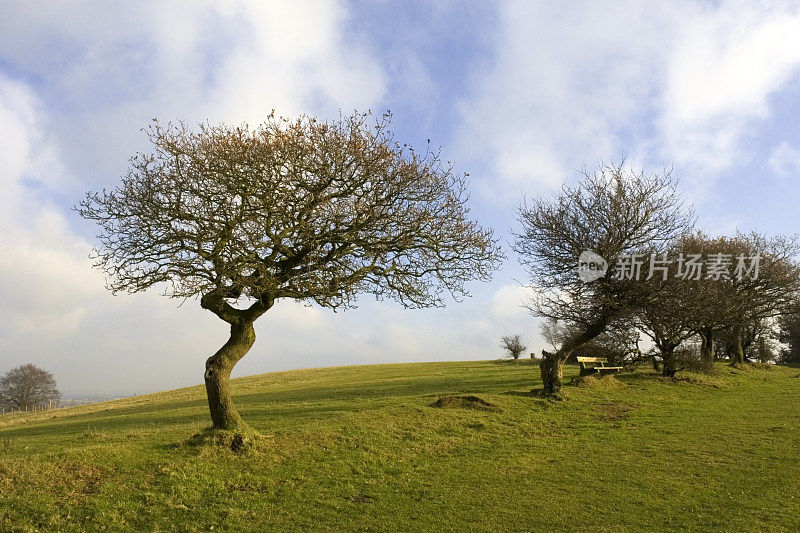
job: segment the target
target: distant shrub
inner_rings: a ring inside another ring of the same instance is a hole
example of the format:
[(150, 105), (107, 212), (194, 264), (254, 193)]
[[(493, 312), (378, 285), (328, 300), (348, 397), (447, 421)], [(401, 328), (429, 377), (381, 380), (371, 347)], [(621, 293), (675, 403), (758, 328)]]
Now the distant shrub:
[(506, 351), (507, 355), (517, 360), (523, 352), (528, 348), (522, 341), (520, 335), (514, 335), (512, 336), (503, 336), (501, 339), (500, 346)]

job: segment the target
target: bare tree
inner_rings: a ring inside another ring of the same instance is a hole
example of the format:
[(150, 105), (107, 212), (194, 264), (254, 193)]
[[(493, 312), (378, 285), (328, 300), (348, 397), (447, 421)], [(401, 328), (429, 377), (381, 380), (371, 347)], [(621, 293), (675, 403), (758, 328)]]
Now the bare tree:
[[(691, 328), (700, 338), (700, 358), (708, 369), (712, 366), (717, 355), (720, 351), (718, 341), (724, 332), (733, 328), (735, 324), (739, 325), (744, 318), (748, 304), (743, 298), (732, 279), (714, 279), (709, 277), (707, 272), (700, 272), (697, 276), (683, 281), (684, 297), (680, 305), (682, 316), (688, 320)], [(708, 258), (712, 254), (728, 254), (732, 256), (749, 251), (749, 247), (742, 241), (725, 237), (711, 238), (700, 231), (682, 236), (678, 248), (687, 258), (691, 255)]]
[[(583, 356), (588, 357), (605, 357), (614, 366), (637, 363), (641, 357), (641, 352), (639, 345), (641, 334), (629, 320), (617, 320), (610, 323), (602, 333), (578, 347), (576, 347), (566, 361), (577, 362), (577, 357)], [(559, 331), (551, 343), (554, 350), (573, 335), (580, 332), (560, 324)]]
[(9, 371), (0, 378), (0, 403), (6, 408), (26, 409), (42, 407), (58, 401), (61, 395), (57, 387), (56, 381), (51, 373), (40, 368), (33, 364), (28, 363), (19, 366)]
[(589, 345), (593, 344), (605, 352), (605, 355), (611, 364), (617, 366), (638, 364), (642, 357), (642, 353), (639, 344), (641, 340), (641, 333), (634, 323), (629, 317), (611, 322), (607, 327), (605, 331), (590, 341)]
[(516, 360), (528, 348), (522, 341), (519, 334), (511, 336), (505, 336), (501, 337), (500, 345), (506, 352), (509, 356)]
[[(562, 321), (575, 331), (554, 353), (543, 351), (541, 370), (544, 392), (549, 394), (559, 390), (562, 385), (562, 364), (574, 349), (600, 335), (611, 322), (627, 315), (647, 297), (641, 284), (624, 276), (618, 278), (611, 273), (622, 254), (661, 251), (678, 235), (686, 231), (692, 222), (691, 210), (684, 206), (670, 172), (654, 173), (633, 170), (622, 164), (602, 164), (593, 171), (583, 170), (581, 180), (573, 186), (565, 185), (554, 199), (539, 198), (522, 203), (518, 218), (521, 228), (515, 235), (514, 248), (539, 295), (527, 304), (533, 315)], [(578, 258), (583, 251), (591, 251), (601, 256), (610, 264), (609, 273), (586, 283), (577, 276)]]
[(777, 362), (780, 356), (781, 351), (785, 346), (781, 343), (780, 336), (779, 323), (780, 317), (758, 320), (748, 333), (749, 348), (745, 348), (750, 357), (755, 359), (761, 363)]
[(282, 298), (313, 302), (332, 309), (352, 307), (359, 293), (394, 299), (409, 308), (441, 306), (447, 293), (458, 299), (467, 293), (464, 283), (473, 279), (487, 280), (502, 257), (492, 233), (468, 217), (466, 181), (429, 149), (423, 155), (393, 140), (388, 113), (372, 127), (366, 114), (355, 114), (330, 122), (304, 116), (294, 121), (272, 117), (256, 128), (202, 125), (196, 133), (183, 124), (162, 126), (157, 121), (148, 131), (155, 153), (133, 156), (128, 174), (114, 191), (91, 192), (77, 208), (81, 215), (100, 224), (97, 265), (107, 273), (110, 290), (137, 292), (159, 284), (171, 298), (200, 298), (200, 305), (230, 325), (230, 340), (206, 361), (205, 380), (213, 428), (230, 430), (247, 427), (233, 405), (229, 388), (230, 371), (255, 343), (254, 322)]
[(776, 318), (763, 318), (746, 321), (742, 321), (739, 327), (730, 327), (720, 333), (718, 343), (719, 353), (733, 362), (737, 355), (737, 351), (741, 346), (743, 360), (755, 359), (760, 361), (765, 358), (768, 351), (777, 354), (778, 335)]
[[(678, 364), (675, 351), (681, 343), (695, 334), (691, 327), (690, 322), (684, 312), (685, 307), (676, 293), (666, 293), (663, 297), (644, 304), (637, 314), (640, 329), (652, 340), (657, 352), (654, 356), (660, 358), (662, 375), (666, 377), (674, 377), (676, 373), (682, 369)], [(654, 363), (655, 368), (659, 366)]]

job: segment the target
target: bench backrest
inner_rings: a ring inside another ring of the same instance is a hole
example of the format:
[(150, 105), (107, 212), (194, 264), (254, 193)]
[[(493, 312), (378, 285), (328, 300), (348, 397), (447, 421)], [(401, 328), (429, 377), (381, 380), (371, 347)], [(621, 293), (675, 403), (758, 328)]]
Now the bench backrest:
[(577, 360), (582, 366), (586, 363), (598, 363), (602, 365), (608, 362), (607, 358), (603, 357), (587, 357), (577, 356)]

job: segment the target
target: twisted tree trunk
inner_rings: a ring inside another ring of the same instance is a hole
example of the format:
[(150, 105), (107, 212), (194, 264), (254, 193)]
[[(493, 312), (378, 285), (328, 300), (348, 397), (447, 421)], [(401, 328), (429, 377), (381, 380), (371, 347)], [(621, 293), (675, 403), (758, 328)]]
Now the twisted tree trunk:
[(206, 360), (205, 381), (208, 401), (212, 422), (215, 429), (232, 430), (249, 427), (242, 420), (233, 403), (230, 392), (229, 385), (231, 372), (236, 363), (249, 351), (255, 341), (255, 332), (252, 321), (241, 324), (232, 324), (229, 340), (212, 356)]
[(745, 363), (745, 359), (742, 338), (742, 326), (738, 324), (733, 327), (732, 337), (732, 352), (731, 356), (733, 365)]
[(701, 339), (701, 358), (709, 367), (713, 366), (715, 349), (714, 342), (714, 333), (712, 329), (706, 328), (699, 332)]
[(674, 347), (666, 350), (661, 350), (661, 355), (663, 362), (661, 372), (662, 376), (667, 377), (674, 377), (677, 372), (677, 367), (675, 358)]
[(651, 359), (652, 366), (655, 371), (660, 371), (662, 370), (662, 366), (661, 361), (658, 360), (656, 355), (654, 354)]
[(553, 394), (557, 392), (561, 389), (563, 381), (563, 365), (566, 357), (562, 360), (558, 353), (551, 353), (544, 350), (542, 352), (543, 357), (540, 363), (540, 371), (543, 384), (543, 392), (546, 394)]
[[(658, 338), (655, 343), (660, 353), (659, 354), (662, 360), (661, 371), (661, 375), (665, 377), (674, 377), (678, 371), (676, 358), (675, 354), (675, 350), (679, 344), (675, 342), (666, 340), (663, 338)], [(656, 370), (660, 370), (657, 367)]]

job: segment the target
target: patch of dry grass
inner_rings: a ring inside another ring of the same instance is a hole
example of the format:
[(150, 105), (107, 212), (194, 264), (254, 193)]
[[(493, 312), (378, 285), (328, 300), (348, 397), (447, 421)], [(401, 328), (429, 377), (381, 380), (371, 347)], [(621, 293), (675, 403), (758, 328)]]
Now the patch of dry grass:
[(572, 384), (578, 387), (596, 389), (609, 389), (613, 390), (626, 388), (628, 386), (619, 380), (612, 374), (608, 374), (600, 376), (596, 374), (592, 375), (580, 376), (573, 380)]

